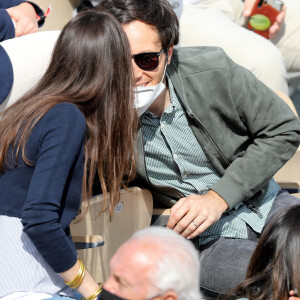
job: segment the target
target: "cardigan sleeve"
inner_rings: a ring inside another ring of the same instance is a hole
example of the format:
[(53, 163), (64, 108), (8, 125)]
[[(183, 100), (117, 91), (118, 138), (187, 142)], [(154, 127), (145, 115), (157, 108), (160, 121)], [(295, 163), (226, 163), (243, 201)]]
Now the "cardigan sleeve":
[[(0, 88), (0, 104), (5, 100), (9, 93), (12, 87), (14, 77), (12, 64), (8, 55), (2, 46), (0, 44)], [(1, 16), (1, 11), (0, 14)]]
[(26, 199), (22, 212), (22, 223), (25, 231), (39, 252), (47, 262), (53, 269), (57, 273), (65, 271), (74, 265), (77, 259), (77, 254), (73, 243), (70, 236), (69, 224), (73, 220), (77, 213), (80, 205), (83, 167), (83, 143), (86, 125), (84, 116), (76, 107), (71, 104), (64, 103), (55, 106), (41, 119), (37, 125), (39, 150), (34, 165), (34, 169)]
[(1, 9), (5, 8), (4, 9), (16, 6), (24, 2), (27, 2), (23, 0), (0, 0), (0, 9)]
[(15, 29), (12, 21), (6, 10), (7, 9), (0, 9), (0, 42), (5, 40), (10, 39), (15, 37)]

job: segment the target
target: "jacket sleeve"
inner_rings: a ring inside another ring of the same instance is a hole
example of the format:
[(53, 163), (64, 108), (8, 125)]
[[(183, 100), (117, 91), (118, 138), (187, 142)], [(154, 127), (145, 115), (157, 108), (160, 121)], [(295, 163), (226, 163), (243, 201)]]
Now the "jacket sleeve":
[(228, 58), (229, 62), (232, 66), (231, 71), (228, 77), (228, 82), (231, 95), (228, 104), (234, 112), (233, 113), (244, 125), (247, 129), (250, 143), (244, 152), (233, 160), (219, 181), (212, 187), (219, 195), (225, 199), (229, 206), (231, 208), (241, 201), (248, 200), (261, 190), (273, 176), (293, 155), (299, 146), (300, 138), (300, 129), (299, 120), (290, 109), (287, 104), (272, 91), (261, 82), (249, 71), (235, 64)]
[(0, 9), (0, 42), (5, 40), (10, 39), (15, 37), (15, 29), (12, 21), (6, 10), (7, 9)]
[(53, 269), (57, 273), (65, 271), (74, 265), (77, 259), (77, 254), (70, 236), (69, 224), (77, 214), (80, 205), (83, 167), (83, 142), (85, 131), (85, 119), (81, 112), (71, 104), (61, 104), (56, 106), (45, 115), (40, 121), (38, 144), (40, 144), (38, 155), (34, 167), (34, 172), (30, 182), (30, 185), (22, 212), (22, 223), (25, 231), (39, 252), (47, 262)]

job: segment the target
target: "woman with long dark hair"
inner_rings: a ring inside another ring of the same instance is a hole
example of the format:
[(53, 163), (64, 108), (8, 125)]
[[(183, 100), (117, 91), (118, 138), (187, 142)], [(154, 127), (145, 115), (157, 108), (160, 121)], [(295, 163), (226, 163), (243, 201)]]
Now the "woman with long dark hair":
[(277, 300), (300, 299), (296, 297), (300, 290), (300, 205), (295, 205), (278, 214), (274, 219), (267, 227), (263, 233), (251, 258), (246, 277), (246, 280), (235, 288), (235, 293), (238, 299), (261, 300)]
[[(136, 115), (132, 98), (132, 78), (130, 49), (126, 36), (118, 22), (109, 13), (102, 12), (86, 11), (78, 15), (64, 27), (54, 49), (51, 62), (45, 74), (38, 84), (18, 101), (0, 114), (0, 259), (0, 297), (14, 299), (28, 295), (35, 292), (35, 299), (43, 299), (53, 295), (73, 296), (70, 288), (75, 288), (87, 299), (95, 299), (101, 290), (78, 258), (70, 233), (69, 225), (78, 213), (81, 204), (86, 208), (91, 195), (94, 178), (97, 173), (105, 200), (111, 211), (118, 202), (120, 195), (120, 188), (124, 186), (124, 175), (130, 179), (134, 174), (133, 145), (136, 128)], [(80, 210), (79, 218), (83, 218), (85, 209)]]

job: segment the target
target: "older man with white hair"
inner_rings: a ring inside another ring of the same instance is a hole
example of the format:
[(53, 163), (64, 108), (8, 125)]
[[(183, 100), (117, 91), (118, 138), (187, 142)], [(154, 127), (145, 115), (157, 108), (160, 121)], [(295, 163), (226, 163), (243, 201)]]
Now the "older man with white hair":
[(111, 275), (103, 285), (104, 289), (98, 299), (108, 299), (155, 300), (198, 300), (201, 298), (199, 290), (200, 272), (200, 264), (198, 254), (191, 242), (173, 231), (162, 227), (153, 226), (142, 230), (136, 233), (126, 242), (120, 247), (112, 258), (110, 263)]

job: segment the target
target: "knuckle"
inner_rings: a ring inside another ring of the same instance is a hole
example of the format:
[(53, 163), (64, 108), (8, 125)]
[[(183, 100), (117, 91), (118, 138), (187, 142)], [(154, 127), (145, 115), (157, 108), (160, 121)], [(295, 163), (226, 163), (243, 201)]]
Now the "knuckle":
[(181, 222), (177, 224), (178, 229), (181, 231), (182, 231), (187, 227), (183, 225), (185, 224), (182, 224)]
[(204, 210), (202, 214), (205, 219), (209, 219), (210, 217), (209, 213), (205, 210)]
[(178, 212), (176, 210), (173, 214), (172, 218), (176, 221), (178, 221), (180, 218), (180, 216)]

